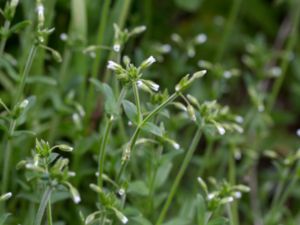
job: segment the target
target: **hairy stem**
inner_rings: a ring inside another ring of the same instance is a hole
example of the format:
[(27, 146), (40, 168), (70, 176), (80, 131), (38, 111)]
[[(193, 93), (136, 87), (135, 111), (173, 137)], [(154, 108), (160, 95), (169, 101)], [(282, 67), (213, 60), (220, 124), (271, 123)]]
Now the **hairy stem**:
[(47, 205), (50, 199), (52, 191), (52, 188), (48, 186), (45, 191), (40, 202), (40, 203), (37, 214), (36, 215), (35, 221), (34, 225), (41, 225), (42, 219)]

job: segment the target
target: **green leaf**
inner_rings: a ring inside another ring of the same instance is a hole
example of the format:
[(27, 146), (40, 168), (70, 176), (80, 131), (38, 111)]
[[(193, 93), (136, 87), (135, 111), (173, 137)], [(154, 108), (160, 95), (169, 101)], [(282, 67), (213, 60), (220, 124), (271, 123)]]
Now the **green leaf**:
[(146, 185), (145, 182), (141, 181), (136, 181), (129, 183), (128, 190), (127, 189), (128, 193), (130, 193), (135, 194), (143, 196), (147, 196), (149, 193), (149, 189)]
[(186, 10), (187, 11), (194, 11), (198, 9), (203, 1), (204, 0), (175, 0), (175, 4), (182, 9)]
[(101, 82), (95, 79), (91, 78), (90, 81), (93, 84), (100, 90), (105, 97), (105, 109), (106, 113), (117, 116), (119, 115), (119, 110), (117, 105), (117, 101), (110, 86), (105, 83), (101, 83)]
[(126, 115), (130, 121), (136, 124), (137, 124), (138, 119), (137, 110), (136, 106), (131, 102), (127, 100), (123, 100), (122, 102), (124, 109)]
[(151, 133), (157, 136), (161, 136), (159, 137), (163, 136), (162, 130), (158, 126), (151, 122), (146, 122), (148, 123), (145, 123), (142, 127), (143, 130)]
[(0, 216), (0, 225), (4, 225), (6, 220), (7, 220), (7, 218), (12, 214), (8, 213), (4, 213), (4, 214)]
[(197, 224), (200, 225), (205, 225), (206, 223), (205, 219), (206, 209), (205, 201), (201, 194), (197, 194), (196, 200), (197, 214)]
[(157, 175), (155, 178), (155, 187), (157, 188), (163, 185), (167, 179), (171, 171), (172, 167), (172, 163), (170, 162), (166, 162), (164, 163), (158, 168)]
[(17, 33), (19, 32), (26, 27), (31, 24), (31, 21), (29, 20), (24, 20), (26, 21), (22, 21), (18, 23), (11, 27), (10, 32), (13, 33)]

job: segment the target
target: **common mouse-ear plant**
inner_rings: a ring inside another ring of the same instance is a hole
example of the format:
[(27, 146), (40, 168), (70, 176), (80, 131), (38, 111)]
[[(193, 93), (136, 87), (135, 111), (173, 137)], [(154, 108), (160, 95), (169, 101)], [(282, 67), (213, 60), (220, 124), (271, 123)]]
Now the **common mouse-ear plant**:
[[(179, 103), (181, 109), (187, 113), (189, 118), (197, 125), (197, 129), (195, 133), (194, 137), (187, 151), (179, 170), (171, 187), (171, 189), (158, 219), (155, 225), (159, 225), (163, 223), (166, 214), (170, 206), (175, 195), (181, 180), (190, 162), (200, 140), (203, 131), (210, 130), (213, 128), (216, 130), (219, 135), (225, 135), (226, 131), (233, 131), (244, 132), (241, 126), (237, 123), (234, 115), (230, 113), (228, 107), (223, 107), (215, 101), (207, 102), (200, 104), (196, 98), (191, 95), (187, 95), (187, 97), (180, 93), (180, 95), (184, 100), (186, 102), (187, 106)], [(184, 81), (188, 78), (183, 78), (175, 88), (177, 90), (181, 90), (185, 88)]]
[[(197, 180), (201, 188), (201, 194), (197, 195), (198, 210), (197, 211), (197, 224), (199, 225), (216, 224), (214, 223), (221, 224), (228, 224), (228, 222), (232, 223), (233, 219), (230, 209), (230, 204), (237, 200), (241, 198), (243, 193), (246, 193), (250, 191), (249, 187), (241, 184), (237, 185), (232, 185), (226, 181), (218, 182), (214, 179), (210, 179), (214, 190), (210, 192), (207, 183), (200, 177), (198, 177)], [(221, 210), (223, 206), (225, 206), (229, 219), (222, 217)]]
[[(23, 168), (26, 170), (26, 176), (29, 181), (35, 181), (38, 186), (43, 190), (43, 193), (38, 210), (36, 214), (34, 225), (40, 225), (42, 221), (46, 207), (47, 207), (48, 216), (47, 216), (49, 224), (52, 224), (51, 196), (54, 191), (62, 187), (68, 190), (72, 197), (74, 202), (78, 204), (81, 200), (79, 193), (75, 187), (68, 180), (76, 174), (68, 169), (69, 160), (61, 156), (58, 152), (60, 151), (65, 152), (72, 152), (73, 148), (65, 144), (61, 144), (50, 147), (49, 143), (43, 140), (36, 140), (35, 148), (30, 159), (20, 161), (17, 167), (20, 169)], [(57, 153), (56, 150), (59, 150)]]

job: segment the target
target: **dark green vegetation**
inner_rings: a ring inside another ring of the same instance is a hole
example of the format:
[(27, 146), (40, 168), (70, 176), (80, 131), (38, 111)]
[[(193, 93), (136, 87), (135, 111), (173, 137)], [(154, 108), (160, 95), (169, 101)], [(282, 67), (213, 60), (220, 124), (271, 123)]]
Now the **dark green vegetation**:
[(0, 167), (0, 224), (25, 225), (99, 224), (162, 225), (280, 225), (300, 225), (299, 187), (300, 165), (300, 71), (299, 44), (300, 0), (294, 0), (159, 0), (22, 0), (1, 1), (0, 82)]

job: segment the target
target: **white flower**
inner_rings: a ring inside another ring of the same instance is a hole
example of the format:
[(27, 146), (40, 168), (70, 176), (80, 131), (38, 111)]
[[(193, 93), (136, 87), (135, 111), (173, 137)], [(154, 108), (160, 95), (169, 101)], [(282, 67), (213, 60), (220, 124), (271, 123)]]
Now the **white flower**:
[(180, 149), (180, 145), (178, 143), (174, 142), (173, 145), (173, 147), (177, 150), (179, 150)]
[(218, 125), (216, 126), (218, 131), (220, 135), (224, 135), (226, 132), (226, 130), (224, 129), (225, 128), (220, 125)]
[(60, 34), (60, 38), (62, 41), (66, 41), (68, 39), (68, 35), (66, 33), (62, 33)]
[(21, 102), (19, 107), (23, 109), (26, 108), (29, 102), (26, 98), (25, 100), (24, 100)]
[(143, 69), (148, 67), (151, 66), (155, 61), (156, 63), (156, 59), (152, 56), (151, 56), (144, 61), (142, 63), (140, 67)]
[(113, 70), (118, 70), (122, 68), (121, 66), (113, 61), (109, 60), (111, 61), (108, 61), (108, 63), (107, 68)]
[(80, 196), (79, 195), (75, 195), (73, 201), (74, 199), (74, 201), (77, 205), (81, 200)]
[(172, 48), (169, 44), (165, 44), (161, 46), (161, 51), (164, 53), (169, 53), (172, 49)]
[(120, 50), (120, 44), (114, 44), (113, 49), (115, 52), (119, 52)]
[(243, 123), (244, 120), (242, 116), (236, 116), (235, 119), (236, 122), (240, 124)]
[(12, 197), (12, 193), (10, 192), (7, 193), (0, 196), (0, 202), (3, 201), (5, 201)]
[(229, 71), (224, 71), (223, 75), (224, 77), (224, 78), (228, 79), (232, 77), (232, 73)]
[(299, 136), (300, 138), (300, 128), (299, 129), (298, 128), (296, 132), (297, 136)]
[(138, 80), (137, 82), (137, 86), (140, 88), (141, 86), (142, 88), (143, 82), (142, 80)]
[(202, 44), (206, 42), (207, 40), (207, 35), (202, 33), (196, 36), (196, 41), (198, 44)]

